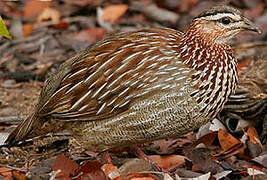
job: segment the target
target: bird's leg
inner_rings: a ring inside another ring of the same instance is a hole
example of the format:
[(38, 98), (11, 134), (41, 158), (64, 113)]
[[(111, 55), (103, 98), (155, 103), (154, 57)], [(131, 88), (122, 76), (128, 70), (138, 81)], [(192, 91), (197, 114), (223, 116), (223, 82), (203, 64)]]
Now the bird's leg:
[(113, 165), (112, 160), (108, 151), (103, 151), (105, 152), (100, 153), (101, 157), (101, 161), (104, 163), (107, 163)]
[(132, 150), (131, 151), (138, 157), (145, 160), (153, 165), (154, 167), (157, 171), (164, 172), (164, 170), (160, 167), (158, 163), (154, 161), (142, 151), (140, 147), (134, 147), (130, 149)]

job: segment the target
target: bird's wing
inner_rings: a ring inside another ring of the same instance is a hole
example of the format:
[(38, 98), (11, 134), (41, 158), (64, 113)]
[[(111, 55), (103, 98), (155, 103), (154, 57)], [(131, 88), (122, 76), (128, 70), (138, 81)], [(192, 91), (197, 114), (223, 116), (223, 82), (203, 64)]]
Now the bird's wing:
[(84, 52), (70, 59), (61, 65), (58, 71), (53, 74), (46, 82), (41, 94), (39, 102), (37, 105), (37, 113), (41, 116), (53, 116), (63, 120), (97, 120), (110, 117), (127, 110), (133, 99), (142, 95), (147, 87), (156, 82), (160, 75), (155, 73), (162, 69), (175, 58), (174, 54), (178, 53), (177, 46), (182, 35), (180, 32), (165, 28), (154, 28), (119, 34), (106, 39), (96, 44)]

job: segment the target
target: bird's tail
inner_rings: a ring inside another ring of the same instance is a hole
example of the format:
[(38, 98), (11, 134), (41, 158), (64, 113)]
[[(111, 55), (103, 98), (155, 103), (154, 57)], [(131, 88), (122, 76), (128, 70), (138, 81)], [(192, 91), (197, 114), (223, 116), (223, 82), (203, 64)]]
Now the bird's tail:
[(37, 125), (37, 124), (39, 120), (33, 113), (32, 115), (28, 116), (23, 122), (18, 125), (14, 131), (10, 134), (5, 142), (5, 143), (7, 146), (11, 146), (24, 139), (28, 137), (33, 133), (34, 126)]

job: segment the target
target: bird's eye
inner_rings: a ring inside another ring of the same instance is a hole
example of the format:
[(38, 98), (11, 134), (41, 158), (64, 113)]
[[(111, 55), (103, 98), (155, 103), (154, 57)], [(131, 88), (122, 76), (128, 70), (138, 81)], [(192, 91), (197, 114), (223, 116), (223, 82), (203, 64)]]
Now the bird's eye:
[(230, 24), (231, 23), (231, 19), (227, 17), (225, 17), (221, 19), (221, 22), (224, 24)]

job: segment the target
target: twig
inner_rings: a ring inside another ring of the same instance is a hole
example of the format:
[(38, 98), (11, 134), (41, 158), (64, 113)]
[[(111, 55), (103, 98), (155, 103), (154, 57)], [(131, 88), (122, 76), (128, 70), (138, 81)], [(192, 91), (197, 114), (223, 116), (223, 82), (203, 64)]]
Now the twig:
[(46, 31), (42, 31), (40, 32), (39, 32), (33, 35), (29, 36), (28, 37), (15, 40), (12, 40), (12, 45), (15, 44), (26, 42), (28, 42), (38, 40), (45, 36), (47, 33)]
[(14, 170), (24, 173), (28, 172), (25, 170), (23, 170), (19, 168), (14, 167), (4, 164), (0, 164), (0, 166)]
[(8, 47), (11, 43), (12, 42), (8, 41), (6, 42), (2, 45), (0, 47), (0, 54), (2, 54), (3, 50), (7, 48), (8, 48)]
[(4, 123), (17, 124), (23, 120), (21, 119), (25, 119), (27, 117), (25, 116), (0, 116), (0, 123)]
[(154, 4), (146, 4), (140, 1), (133, 1), (131, 4), (130, 8), (132, 9), (143, 13), (148, 17), (157, 21), (162, 22), (170, 22), (173, 24), (175, 24), (179, 19), (180, 18), (178, 14), (168, 10), (161, 8), (158, 7)]

